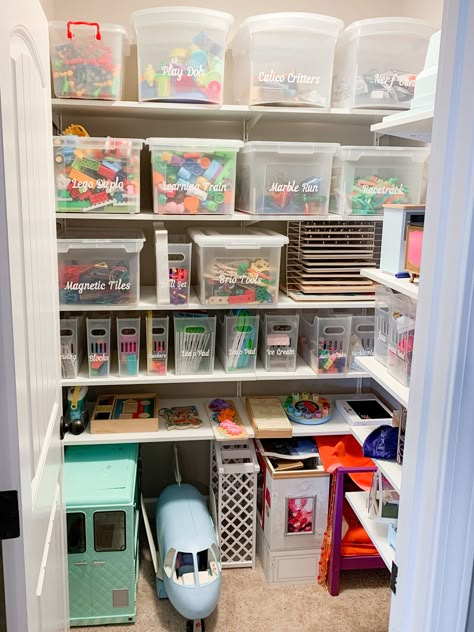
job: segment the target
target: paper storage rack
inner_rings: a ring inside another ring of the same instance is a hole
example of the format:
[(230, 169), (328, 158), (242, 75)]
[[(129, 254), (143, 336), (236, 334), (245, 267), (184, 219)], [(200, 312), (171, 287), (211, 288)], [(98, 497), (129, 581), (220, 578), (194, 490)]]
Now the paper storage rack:
[(348, 221), (332, 222), (322, 221), (288, 222), (288, 235), (289, 241), (286, 258), (286, 290), (289, 297), (297, 301), (337, 300), (352, 301), (374, 301), (375, 284), (370, 279), (361, 279), (360, 272), (362, 268), (377, 268), (380, 257), (382, 227), (379, 223), (371, 221)]

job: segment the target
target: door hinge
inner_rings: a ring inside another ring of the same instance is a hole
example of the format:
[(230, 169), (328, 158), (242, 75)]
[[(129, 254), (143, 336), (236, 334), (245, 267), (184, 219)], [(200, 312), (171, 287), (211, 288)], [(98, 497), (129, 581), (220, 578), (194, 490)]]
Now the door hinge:
[(3, 540), (18, 538), (20, 535), (20, 521), (19, 516), (18, 493), (15, 489), (10, 491), (4, 491), (0, 492), (0, 514), (2, 518), (0, 521), (0, 541)]
[(393, 593), (396, 594), (397, 583), (398, 575), (398, 568), (395, 562), (392, 562), (392, 567), (390, 581), (390, 587)]

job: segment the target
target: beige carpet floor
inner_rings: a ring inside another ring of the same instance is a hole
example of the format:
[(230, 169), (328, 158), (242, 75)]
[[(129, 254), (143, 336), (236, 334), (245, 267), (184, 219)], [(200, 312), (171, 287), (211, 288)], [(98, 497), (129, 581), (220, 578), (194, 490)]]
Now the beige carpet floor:
[[(390, 596), (388, 571), (382, 570), (347, 572), (342, 574), (340, 596), (332, 597), (318, 585), (269, 586), (266, 582), (260, 564), (254, 569), (228, 569), (223, 571), (222, 592), (217, 609), (206, 621), (206, 632), (388, 632)], [(155, 582), (151, 562), (146, 558), (141, 561), (137, 607), (137, 622), (133, 625), (103, 627), (105, 632), (185, 632), (185, 622), (166, 599), (158, 601), (155, 590)], [(98, 632), (102, 627), (81, 628), (82, 632)]]

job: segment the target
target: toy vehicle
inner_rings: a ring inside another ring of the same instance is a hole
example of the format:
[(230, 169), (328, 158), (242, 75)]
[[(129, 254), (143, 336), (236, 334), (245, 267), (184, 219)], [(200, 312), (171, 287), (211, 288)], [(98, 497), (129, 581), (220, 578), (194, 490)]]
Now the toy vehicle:
[(136, 597), (138, 570), (138, 488), (137, 474), (138, 444), (116, 445), (72, 446), (65, 449), (64, 480), (67, 526), (70, 621), (71, 626), (85, 626), (135, 622), (136, 616)]

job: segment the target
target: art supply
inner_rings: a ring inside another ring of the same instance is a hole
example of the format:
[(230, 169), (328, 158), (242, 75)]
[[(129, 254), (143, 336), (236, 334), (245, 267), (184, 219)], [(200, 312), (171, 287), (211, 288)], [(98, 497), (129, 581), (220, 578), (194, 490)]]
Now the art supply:
[(68, 135), (53, 137), (54, 160), (56, 193), (56, 212), (89, 212), (138, 213), (140, 209), (140, 152), (144, 141), (137, 139), (98, 138)]
[(166, 375), (167, 371), (168, 355), (168, 340), (169, 320), (168, 316), (164, 317), (156, 318), (152, 316), (152, 312), (148, 312), (146, 319), (146, 333), (147, 355), (147, 368), (148, 374)]
[(245, 310), (238, 310), (235, 315), (224, 315), (219, 321), (218, 353), (226, 372), (250, 371), (255, 371), (256, 367), (258, 336), (258, 316), (252, 316)]
[(94, 318), (87, 318), (87, 341), (88, 353), (89, 375), (90, 378), (110, 376), (111, 347), (110, 343), (111, 339), (111, 318), (98, 319)]
[(282, 214), (327, 215), (329, 199), (333, 158), (339, 145), (334, 143), (281, 142), (267, 141), (252, 141), (245, 144), (239, 155), (236, 206), (241, 211), (259, 214)]
[(165, 419), (167, 430), (175, 430), (198, 429), (202, 426), (202, 420), (196, 407), (194, 406), (183, 406), (181, 407), (175, 407), (160, 409), (159, 415)]
[(309, 317), (301, 316), (300, 323), (299, 350), (301, 355), (316, 373), (345, 373), (347, 370), (352, 316)]
[(119, 375), (137, 376), (139, 372), (140, 331), (140, 318), (117, 318), (117, 345), (118, 353)]
[(352, 315), (351, 334), (349, 345), (350, 364), (351, 370), (362, 370), (360, 365), (357, 362), (357, 358), (371, 356), (374, 354), (374, 347), (375, 327), (374, 316), (358, 316)]
[(252, 397), (246, 399), (246, 406), (250, 421), (254, 429), (256, 438), (287, 438), (291, 437), (293, 432), (291, 424), (278, 397)]
[(364, 425), (370, 425), (391, 424), (393, 415), (392, 411), (383, 404), (375, 395), (369, 393), (365, 394), (351, 396), (346, 399), (338, 399), (336, 402), (336, 407), (338, 411), (351, 426)]
[(137, 37), (139, 84), (139, 101), (156, 100), (185, 101), (221, 104), (223, 99), (224, 62), (226, 38), (234, 19), (229, 13), (193, 7), (173, 7), (147, 9), (134, 12), (132, 17)]
[(331, 402), (327, 399), (314, 393), (305, 392), (301, 393), (293, 393), (286, 398), (282, 404), (288, 418), (291, 422), (308, 425), (317, 425), (325, 423), (331, 419), (333, 412), (333, 407)]
[(114, 24), (101, 25), (95, 22), (74, 22), (49, 22), (51, 59), (54, 92), (56, 97), (113, 100), (121, 100), (123, 77), (123, 60), (127, 39), (127, 32), (122, 26)]
[(77, 376), (82, 363), (85, 347), (85, 322), (83, 316), (72, 316), (68, 318), (60, 318), (60, 325), (61, 361), (61, 373), (63, 378), (73, 378)]
[(234, 212), (234, 205), (237, 153), (244, 144), (240, 141), (232, 140), (164, 138), (149, 138), (146, 142), (150, 148), (152, 161), (152, 172), (154, 212), (162, 214), (228, 214)]
[(201, 303), (210, 305), (227, 304), (236, 306), (248, 304), (275, 304), (278, 299), (279, 271), (281, 247), (287, 243), (287, 237), (268, 230), (249, 229), (240, 231), (236, 229), (206, 229), (189, 229), (189, 234), (196, 245), (195, 252), (198, 262), (198, 274)]
[(212, 374), (214, 370), (215, 337), (216, 327), (216, 318), (205, 315), (191, 315), (187, 312), (186, 316), (177, 315), (174, 319), (174, 339), (175, 361), (175, 371), (177, 375)]
[(139, 254), (145, 241), (143, 233), (110, 229), (106, 231), (97, 231), (72, 230), (61, 234), (57, 241), (58, 257), (59, 297), (61, 305), (136, 305), (139, 300)]
[(266, 371), (277, 371), (294, 372), (296, 367), (298, 336), (299, 315), (281, 315), (265, 314), (260, 321), (260, 353), (262, 361)]
[(232, 399), (214, 399), (209, 402), (207, 407), (215, 437), (217, 441), (243, 440), (248, 439), (248, 435), (234, 403)]
[(97, 398), (91, 420), (91, 433), (158, 432), (158, 398), (156, 394), (133, 394), (118, 395), (110, 394), (101, 395)]

